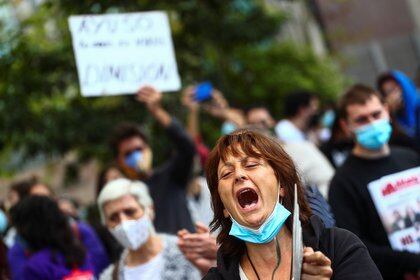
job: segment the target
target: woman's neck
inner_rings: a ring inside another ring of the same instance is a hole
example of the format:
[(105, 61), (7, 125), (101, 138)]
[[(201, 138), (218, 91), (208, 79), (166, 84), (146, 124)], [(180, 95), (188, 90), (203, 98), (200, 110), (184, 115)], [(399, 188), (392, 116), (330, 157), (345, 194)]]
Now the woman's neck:
[(141, 246), (141, 247), (136, 250), (129, 250), (128, 254), (125, 261), (125, 265), (129, 267), (132, 267), (140, 265), (146, 263), (156, 256), (157, 255), (163, 250), (163, 243), (161, 238), (157, 235), (151, 235), (147, 242)]
[[(262, 244), (246, 243), (246, 247), (248, 255), (243, 256), (241, 260), (241, 265), (249, 279), (257, 279), (254, 270), (256, 270), (260, 279), (271, 279), (272, 273), (277, 268), (279, 257), (280, 259), (280, 264), (276, 271), (276, 275), (275, 279), (279, 279), (279, 275), (281, 275), (281, 279), (290, 279), (290, 274), (292, 251), (292, 237), (290, 231), (284, 226), (278, 234), (277, 237), (267, 244)], [(277, 241), (280, 249), (281, 250), (277, 250)], [(254, 268), (251, 268), (253, 264)]]

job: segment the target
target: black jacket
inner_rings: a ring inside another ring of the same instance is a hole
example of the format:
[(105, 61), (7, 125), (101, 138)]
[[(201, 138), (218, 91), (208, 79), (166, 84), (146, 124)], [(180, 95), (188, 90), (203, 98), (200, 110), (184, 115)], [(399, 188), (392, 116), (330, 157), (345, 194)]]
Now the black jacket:
[(180, 230), (185, 228), (191, 232), (195, 231), (190, 213), (187, 206), (186, 193), (187, 186), (192, 172), (193, 160), (195, 153), (195, 145), (193, 141), (179, 122), (173, 117), (172, 122), (165, 130), (168, 138), (175, 146), (175, 152), (172, 157), (168, 158), (160, 167), (153, 169), (153, 175), (144, 182), (148, 185), (151, 196), (154, 202), (155, 212), (155, 217), (154, 224), (157, 231), (160, 232), (175, 234)]
[[(382, 279), (381, 275), (372, 260), (366, 248), (357, 236), (346, 230), (337, 228), (326, 228), (320, 219), (316, 216), (312, 216), (309, 223), (303, 227), (303, 241), (305, 246), (311, 247), (316, 251), (320, 251), (328, 257), (332, 262), (333, 275), (331, 279), (340, 280), (358, 280), (362, 279), (367, 280), (373, 280)], [(204, 280), (219, 279), (239, 280), (239, 264), (240, 256), (230, 258), (218, 252), (217, 264), (217, 268), (210, 269), (207, 275), (203, 278)]]
[(406, 251), (397, 251), (393, 249), (389, 241), (387, 233), (382, 223), (377, 210), (368, 189), (368, 184), (385, 176), (419, 166), (420, 162), (420, 157), (412, 151), (404, 148), (396, 147), (391, 147), (390, 154), (384, 157), (372, 159), (362, 158), (354, 155), (350, 155), (342, 166), (337, 170), (331, 182), (329, 192), (329, 203), (335, 217), (337, 226), (347, 229), (357, 235), (367, 247), (371, 256), (385, 280), (404, 280), (406, 272), (416, 274), (420, 267), (420, 254)]

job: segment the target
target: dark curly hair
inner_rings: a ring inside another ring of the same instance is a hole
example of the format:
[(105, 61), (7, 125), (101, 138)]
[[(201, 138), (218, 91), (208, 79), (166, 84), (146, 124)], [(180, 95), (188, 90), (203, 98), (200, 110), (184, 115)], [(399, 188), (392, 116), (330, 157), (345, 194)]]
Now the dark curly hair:
[[(294, 185), (297, 184), (298, 197), (298, 201), (300, 208), (300, 218), (302, 225), (306, 224), (311, 214), (311, 211), (305, 199), (303, 187), (301, 183), (293, 161), (281, 146), (278, 140), (270, 136), (251, 130), (245, 129), (241, 129), (229, 134), (221, 137), (212, 151), (209, 156), (206, 167), (206, 179), (211, 193), (212, 205), (214, 212), (214, 218), (211, 224), (212, 232), (221, 227), (217, 240), (221, 245), (220, 249), (225, 254), (231, 256), (244, 254), (245, 250), (245, 243), (235, 237), (229, 235), (232, 223), (230, 218), (225, 217), (223, 211), (225, 208), (218, 192), (218, 177), (217, 173), (218, 167), (220, 161), (226, 161), (228, 154), (239, 155), (241, 151), (248, 156), (265, 159), (274, 171), (277, 179), (286, 192), (283, 201), (283, 206), (293, 213), (294, 189)], [(290, 216), (285, 223), (287, 227), (292, 233), (292, 217)]]
[(149, 144), (149, 140), (147, 136), (142, 127), (135, 123), (129, 122), (125, 122), (118, 124), (114, 129), (114, 130), (110, 139), (110, 147), (115, 157), (116, 156), (118, 155), (119, 144), (123, 141), (132, 137), (139, 137), (147, 144)]
[(303, 107), (308, 107), (313, 99), (317, 99), (318, 98), (316, 94), (311, 92), (300, 90), (302, 91), (298, 91), (292, 92), (286, 95), (284, 101), (284, 114), (286, 118), (288, 118), (295, 117), (298, 113), (300, 108)]
[(54, 193), (50, 186), (47, 184), (41, 181), (40, 180), (37, 176), (34, 175), (29, 178), (24, 180), (15, 182), (11, 184), (10, 189), (11, 191), (15, 191), (18, 195), (19, 196), (19, 200), (21, 200), (31, 195), (31, 192), (34, 186), (41, 184), (47, 188), (51, 194), (55, 194)]
[(33, 253), (43, 249), (48, 248), (52, 251), (53, 257), (56, 253), (60, 253), (64, 256), (67, 268), (72, 268), (76, 265), (81, 267), (84, 263), (86, 258), (86, 253), (85, 249), (72, 229), (66, 216), (60, 211), (56, 202), (48, 197), (42, 196), (29, 196), (21, 201), (11, 209), (12, 219), (19, 235), (27, 242), (29, 251)]
[(34, 176), (30, 178), (29, 179), (20, 181), (14, 182), (11, 184), (10, 189), (11, 190), (17, 193), (19, 197), (19, 199), (23, 199), (29, 196), (32, 186), (36, 184), (38, 181), (36, 177)]

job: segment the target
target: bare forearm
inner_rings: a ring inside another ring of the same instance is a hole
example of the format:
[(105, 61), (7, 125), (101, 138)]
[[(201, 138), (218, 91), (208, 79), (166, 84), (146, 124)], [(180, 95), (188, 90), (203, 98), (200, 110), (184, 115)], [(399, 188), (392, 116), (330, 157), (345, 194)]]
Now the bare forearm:
[(156, 107), (149, 110), (150, 112), (159, 123), (165, 128), (169, 126), (172, 120), (172, 118), (166, 110), (165, 110), (160, 106)]
[(190, 110), (189, 113), (187, 121), (187, 130), (191, 137), (195, 139), (200, 134), (199, 131), (199, 111), (197, 110)]

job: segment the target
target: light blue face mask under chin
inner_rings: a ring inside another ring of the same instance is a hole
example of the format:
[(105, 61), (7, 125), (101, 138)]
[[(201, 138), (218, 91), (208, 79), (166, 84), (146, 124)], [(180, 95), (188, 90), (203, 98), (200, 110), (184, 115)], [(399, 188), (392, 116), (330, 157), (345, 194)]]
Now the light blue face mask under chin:
[(261, 244), (267, 243), (273, 240), (283, 226), (287, 219), (291, 214), (283, 205), (277, 202), (275, 207), (273, 211), (263, 224), (257, 229), (249, 228), (240, 224), (235, 220), (231, 216), (232, 224), (229, 234), (238, 238), (246, 242)]
[(0, 234), (2, 234), (6, 231), (8, 224), (8, 220), (6, 215), (0, 208)]
[(333, 126), (335, 119), (335, 112), (332, 110), (327, 110), (323, 115), (321, 119), (321, 124), (322, 122), (323, 127), (330, 128)]

